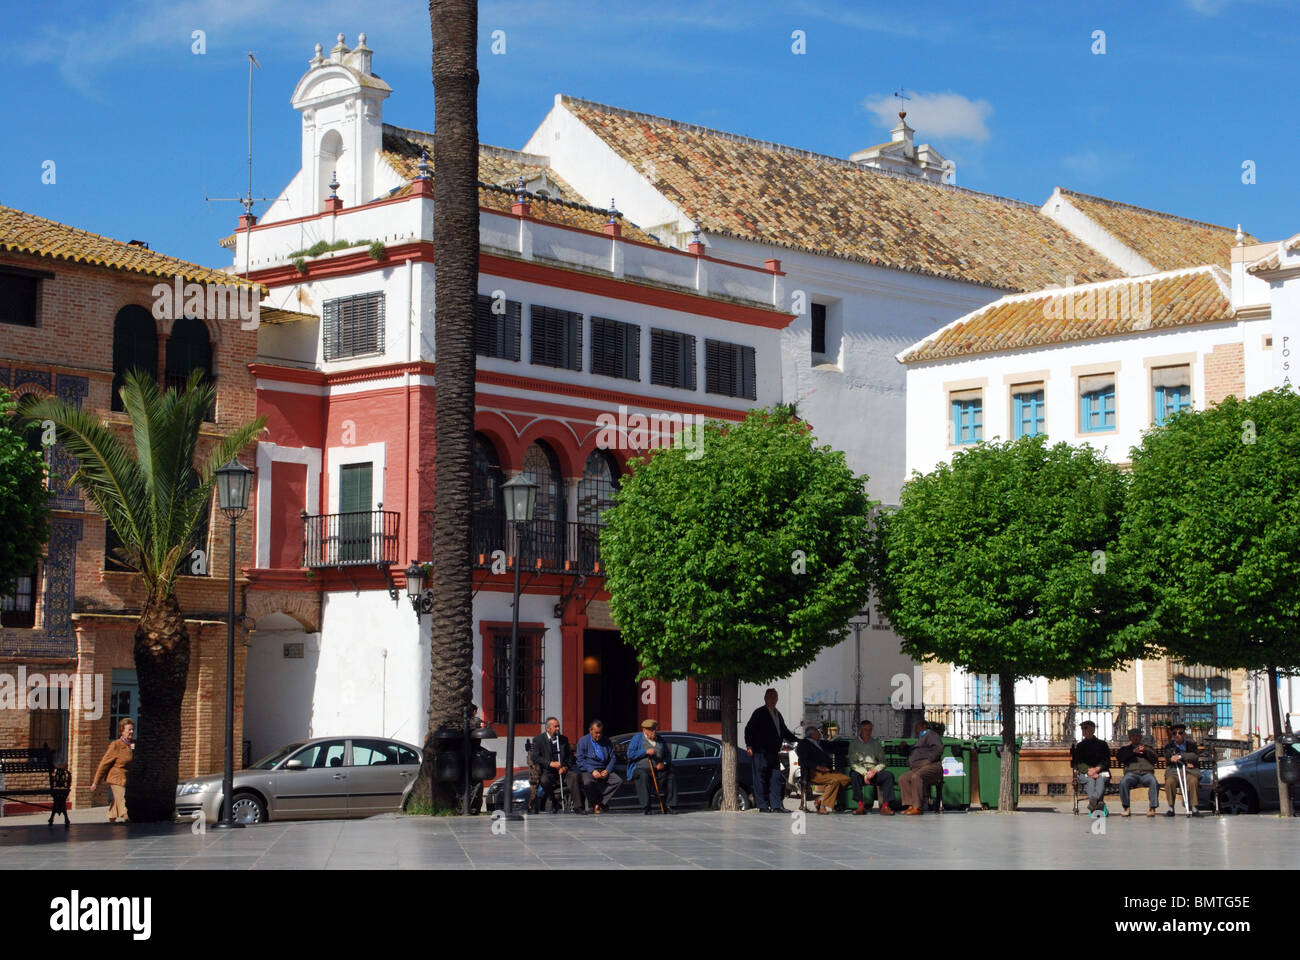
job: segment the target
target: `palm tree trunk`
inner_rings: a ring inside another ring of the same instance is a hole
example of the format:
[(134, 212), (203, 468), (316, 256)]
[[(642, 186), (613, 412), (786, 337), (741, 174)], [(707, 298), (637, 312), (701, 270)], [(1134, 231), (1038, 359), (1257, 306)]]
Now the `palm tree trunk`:
[(472, 452), (475, 405), (473, 314), (478, 278), (477, 3), (473, 0), (430, 0), (435, 108), (434, 158), (435, 336), (436, 358), (433, 571), (433, 595), (429, 721), (422, 768), (412, 795), (414, 800), (450, 807), (455, 801), (454, 786), (438, 784), (432, 777), (434, 744), (430, 735), (441, 723), (461, 724), (472, 697), (473, 663), (470, 515)]
[(136, 822), (169, 821), (173, 819), (180, 753), (181, 709), (186, 688), (190, 657), (190, 640), (183, 616), (174, 595), (161, 600), (151, 598), (147, 600), (136, 629), (134, 641), (134, 656), (139, 687), (139, 711), (138, 742), (127, 780), (126, 801), (129, 820)]

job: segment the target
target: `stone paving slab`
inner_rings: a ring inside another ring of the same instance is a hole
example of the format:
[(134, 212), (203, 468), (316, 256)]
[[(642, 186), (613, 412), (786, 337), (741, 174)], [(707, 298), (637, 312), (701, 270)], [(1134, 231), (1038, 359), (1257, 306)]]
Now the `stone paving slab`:
[(1271, 815), (1230, 817), (1106, 819), (1104, 834), (1093, 834), (1086, 816), (979, 813), (900, 817), (807, 816), (801, 824), (792, 816), (698, 812), (671, 817), (611, 814), (599, 818), (543, 815), (506, 825), (505, 834), (494, 834), (489, 818), (430, 818), (387, 815), (366, 820), (274, 822), (231, 832), (211, 830), (196, 836), (189, 825), (76, 823), (68, 827), (0, 820), (0, 869), (572, 869), (855, 869), (906, 868), (929, 869), (1073, 869), (1103, 860), (1111, 868), (1194, 870), (1294, 869), (1300, 849), (1300, 819), (1283, 820)]

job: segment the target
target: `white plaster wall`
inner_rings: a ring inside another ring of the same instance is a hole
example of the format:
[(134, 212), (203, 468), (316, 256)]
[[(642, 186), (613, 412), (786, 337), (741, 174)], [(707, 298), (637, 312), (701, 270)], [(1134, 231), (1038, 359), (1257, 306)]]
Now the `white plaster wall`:
[[(313, 705), (320, 646), (320, 634), (306, 633), (295, 624), (289, 629), (257, 629), (250, 634), (245, 677), (244, 738), (250, 741), (253, 762), (292, 741), (313, 736)], [(285, 659), (283, 653), (285, 643), (303, 643), (304, 655), (302, 659)], [(272, 615), (263, 621), (289, 621), (287, 617)]]

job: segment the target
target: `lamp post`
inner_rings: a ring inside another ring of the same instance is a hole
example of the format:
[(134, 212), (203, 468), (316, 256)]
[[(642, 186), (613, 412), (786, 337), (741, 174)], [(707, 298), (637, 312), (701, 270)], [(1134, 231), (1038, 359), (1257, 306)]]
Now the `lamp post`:
[(513, 812), (513, 802), (516, 690), (516, 659), (519, 613), (520, 585), (520, 550), (518, 524), (533, 521), (537, 485), (520, 474), (505, 483), (502, 487), (506, 517), (513, 535), (513, 559), (514, 573), (511, 638), (508, 659), (506, 773), (504, 785), (504, 813), (507, 820), (523, 819), (520, 815)]
[(236, 521), (247, 512), (253, 471), (234, 458), (215, 471), (218, 508), (230, 520), (230, 554), (228, 590), (225, 759), (223, 783), (224, 817), (215, 827), (228, 829), (244, 826), (234, 820), (233, 808), (234, 677), (235, 551)]

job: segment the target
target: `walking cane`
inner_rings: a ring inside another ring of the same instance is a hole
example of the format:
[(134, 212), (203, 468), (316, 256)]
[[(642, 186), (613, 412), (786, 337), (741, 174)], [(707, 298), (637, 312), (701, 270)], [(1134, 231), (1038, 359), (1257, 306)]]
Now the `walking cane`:
[(1186, 816), (1191, 816), (1191, 811), (1188, 802), (1185, 768), (1185, 763), (1181, 762), (1177, 764), (1177, 773), (1178, 781), (1184, 805)]
[(652, 780), (659, 803), (661, 814), (666, 814), (666, 810), (664, 800), (657, 781), (653, 759), (647, 757)]

